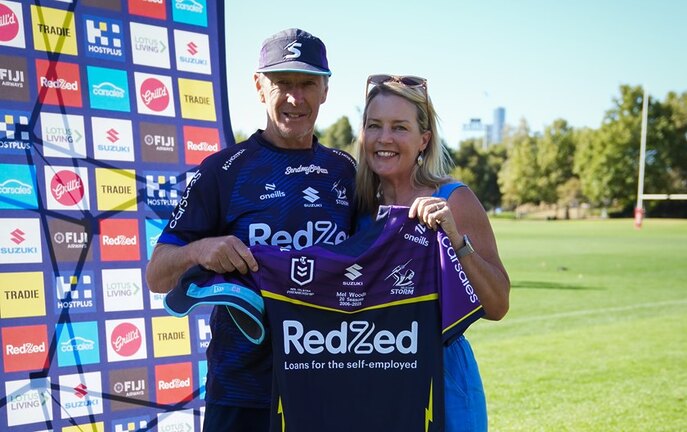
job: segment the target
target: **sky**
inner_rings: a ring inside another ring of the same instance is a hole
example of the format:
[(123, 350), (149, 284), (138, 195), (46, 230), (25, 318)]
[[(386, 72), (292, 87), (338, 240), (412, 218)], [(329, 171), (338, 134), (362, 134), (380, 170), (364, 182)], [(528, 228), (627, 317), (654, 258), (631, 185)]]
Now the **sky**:
[(484, 123), (491, 123), (494, 107), (506, 108), (506, 123), (515, 126), (524, 118), (533, 132), (541, 132), (556, 119), (563, 118), (572, 126), (598, 128), (623, 84), (644, 86), (651, 97), (663, 100), (669, 91), (687, 92), (687, 0), (404, 0), (293, 0), (226, 0), (226, 36), (230, 113), (233, 130), (249, 134), (266, 124), (265, 109), (258, 99), (252, 79), (262, 41), (276, 32), (291, 27), (298, 27), (320, 37), (326, 45), (332, 74), (327, 102), (320, 109), (317, 126), (324, 129), (344, 115), (348, 117), (355, 132), (359, 129), (367, 75), (378, 73), (417, 75), (427, 78), (429, 93), (440, 119), (440, 134), (452, 147), (470, 136), (462, 127), (473, 118), (481, 118)]

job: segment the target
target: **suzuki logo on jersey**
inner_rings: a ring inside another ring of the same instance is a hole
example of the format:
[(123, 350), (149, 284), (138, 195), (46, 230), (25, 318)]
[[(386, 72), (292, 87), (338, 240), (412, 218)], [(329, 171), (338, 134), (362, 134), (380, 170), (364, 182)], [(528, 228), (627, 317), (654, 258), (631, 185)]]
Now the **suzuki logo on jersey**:
[(313, 281), (315, 261), (304, 256), (298, 258), (291, 258), (291, 280), (301, 286), (305, 285)]
[(266, 183), (264, 187), (268, 193), (259, 195), (259, 200), (264, 200), (287, 197), (283, 191), (277, 189), (276, 184), (272, 183)]
[(25, 48), (25, 39), (23, 25), (23, 16), (21, 3), (6, 1), (0, 2), (0, 46), (7, 46), (21, 48)]
[(296, 42), (298, 41), (294, 41), (290, 43), (285, 47), (285, 51), (287, 51), (291, 53), (289, 54), (285, 54), (283, 58), (286, 60), (289, 59), (295, 59), (300, 57), (301, 56), (301, 52), (298, 48), (302, 47), (302, 43)]
[(322, 207), (322, 203), (314, 203), (320, 199), (319, 195), (319, 191), (311, 187), (309, 187), (302, 191), (304, 195), (303, 196), (304, 199), (310, 203), (308, 204), (304, 204), (304, 207), (310, 207), (308, 208), (317, 207)]
[(333, 245), (339, 244), (348, 237), (345, 231), (340, 231), (338, 225), (332, 221), (321, 221), (308, 221), (304, 229), (299, 230), (292, 234), (285, 230), (273, 231), (271, 226), (265, 223), (253, 223), (249, 225), (249, 245), (252, 246), (258, 244), (280, 246), (291, 246), (297, 250), (299, 250), (318, 243)]
[(429, 241), (425, 236), (427, 227), (420, 223), (415, 226), (415, 232), (421, 235), (420, 236), (416, 236), (409, 233), (404, 233), (404, 239), (408, 240), (415, 243), (422, 245), (424, 247), (429, 247)]
[(346, 187), (340, 184), (341, 180), (337, 180), (333, 185), (331, 190), (336, 192), (337, 197), (336, 198), (336, 203), (348, 207), (349, 205)]
[(350, 281), (354, 281), (359, 278), (363, 274), (359, 271), (363, 268), (362, 267), (356, 263), (345, 269), (348, 271), (344, 274)]
[(132, 122), (128, 120), (96, 117), (92, 117), (92, 128), (94, 156), (97, 160), (103, 160), (134, 161), (134, 142), (132, 126)]
[(326, 333), (316, 330), (306, 330), (301, 322), (294, 320), (283, 320), (283, 345), (285, 354), (290, 355), (292, 348), (299, 354), (319, 354), (325, 351), (330, 354), (370, 354), (374, 353), (383, 354), (388, 354), (396, 352), (403, 354), (416, 354), (418, 347), (418, 321), (412, 321), (410, 329), (401, 331), (396, 334), (384, 329), (376, 331), (376, 326), (373, 322), (361, 321), (341, 322), (340, 328), (332, 330)]
[(415, 274), (415, 272), (411, 269), (405, 269), (412, 260), (412, 259), (403, 264), (395, 267), (392, 271), (384, 280), (387, 280), (392, 277), (394, 278), (393, 286), (399, 288), (392, 288), (390, 294), (403, 295), (412, 295), (414, 292), (414, 284), (412, 280)]

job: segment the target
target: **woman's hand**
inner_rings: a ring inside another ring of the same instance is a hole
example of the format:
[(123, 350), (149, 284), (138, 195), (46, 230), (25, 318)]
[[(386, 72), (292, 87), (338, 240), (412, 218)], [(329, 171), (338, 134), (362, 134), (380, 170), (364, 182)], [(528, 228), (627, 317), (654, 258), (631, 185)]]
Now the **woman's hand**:
[(450, 207), (445, 199), (434, 197), (420, 197), (415, 199), (409, 210), (409, 217), (413, 218), (417, 217), (420, 222), (434, 230), (438, 229), (439, 224), (450, 238), (462, 238), (455, 224), (455, 219)]

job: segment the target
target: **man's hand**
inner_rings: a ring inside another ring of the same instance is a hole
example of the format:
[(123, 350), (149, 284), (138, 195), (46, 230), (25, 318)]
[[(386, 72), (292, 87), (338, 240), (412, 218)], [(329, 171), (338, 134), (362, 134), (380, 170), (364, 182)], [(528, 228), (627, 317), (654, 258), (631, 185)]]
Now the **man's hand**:
[(195, 245), (198, 263), (207, 269), (219, 273), (224, 273), (236, 271), (245, 274), (249, 271), (258, 271), (258, 265), (249, 248), (239, 239), (232, 235), (227, 236), (213, 237), (198, 240)]

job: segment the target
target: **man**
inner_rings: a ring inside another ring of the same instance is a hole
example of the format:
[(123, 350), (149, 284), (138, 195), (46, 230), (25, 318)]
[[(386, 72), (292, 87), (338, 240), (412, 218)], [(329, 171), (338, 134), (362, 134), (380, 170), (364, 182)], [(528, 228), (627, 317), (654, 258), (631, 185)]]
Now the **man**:
[[(146, 277), (150, 291), (163, 293), (171, 290), (185, 271), (196, 264), (218, 273), (256, 271), (259, 267), (248, 246), (258, 244), (269, 244), (300, 249), (319, 242), (337, 244), (347, 238), (352, 224), (352, 207), (349, 203), (354, 186), (355, 166), (352, 158), (347, 154), (321, 146), (313, 133), (320, 105), (326, 101), (330, 74), (324, 44), (316, 37), (300, 29), (287, 29), (263, 41), (259, 63), (254, 79), (259, 98), (266, 106), (267, 124), (264, 131), (259, 130), (244, 142), (221, 151), (207, 158), (191, 181), (161, 236), (147, 267)], [(246, 340), (233, 322), (226, 308), (214, 307), (211, 319), (212, 339), (207, 351), (208, 367), (204, 431), (267, 432), (269, 424), (269, 406), (271, 387), (271, 357), (269, 342), (256, 346)]]

